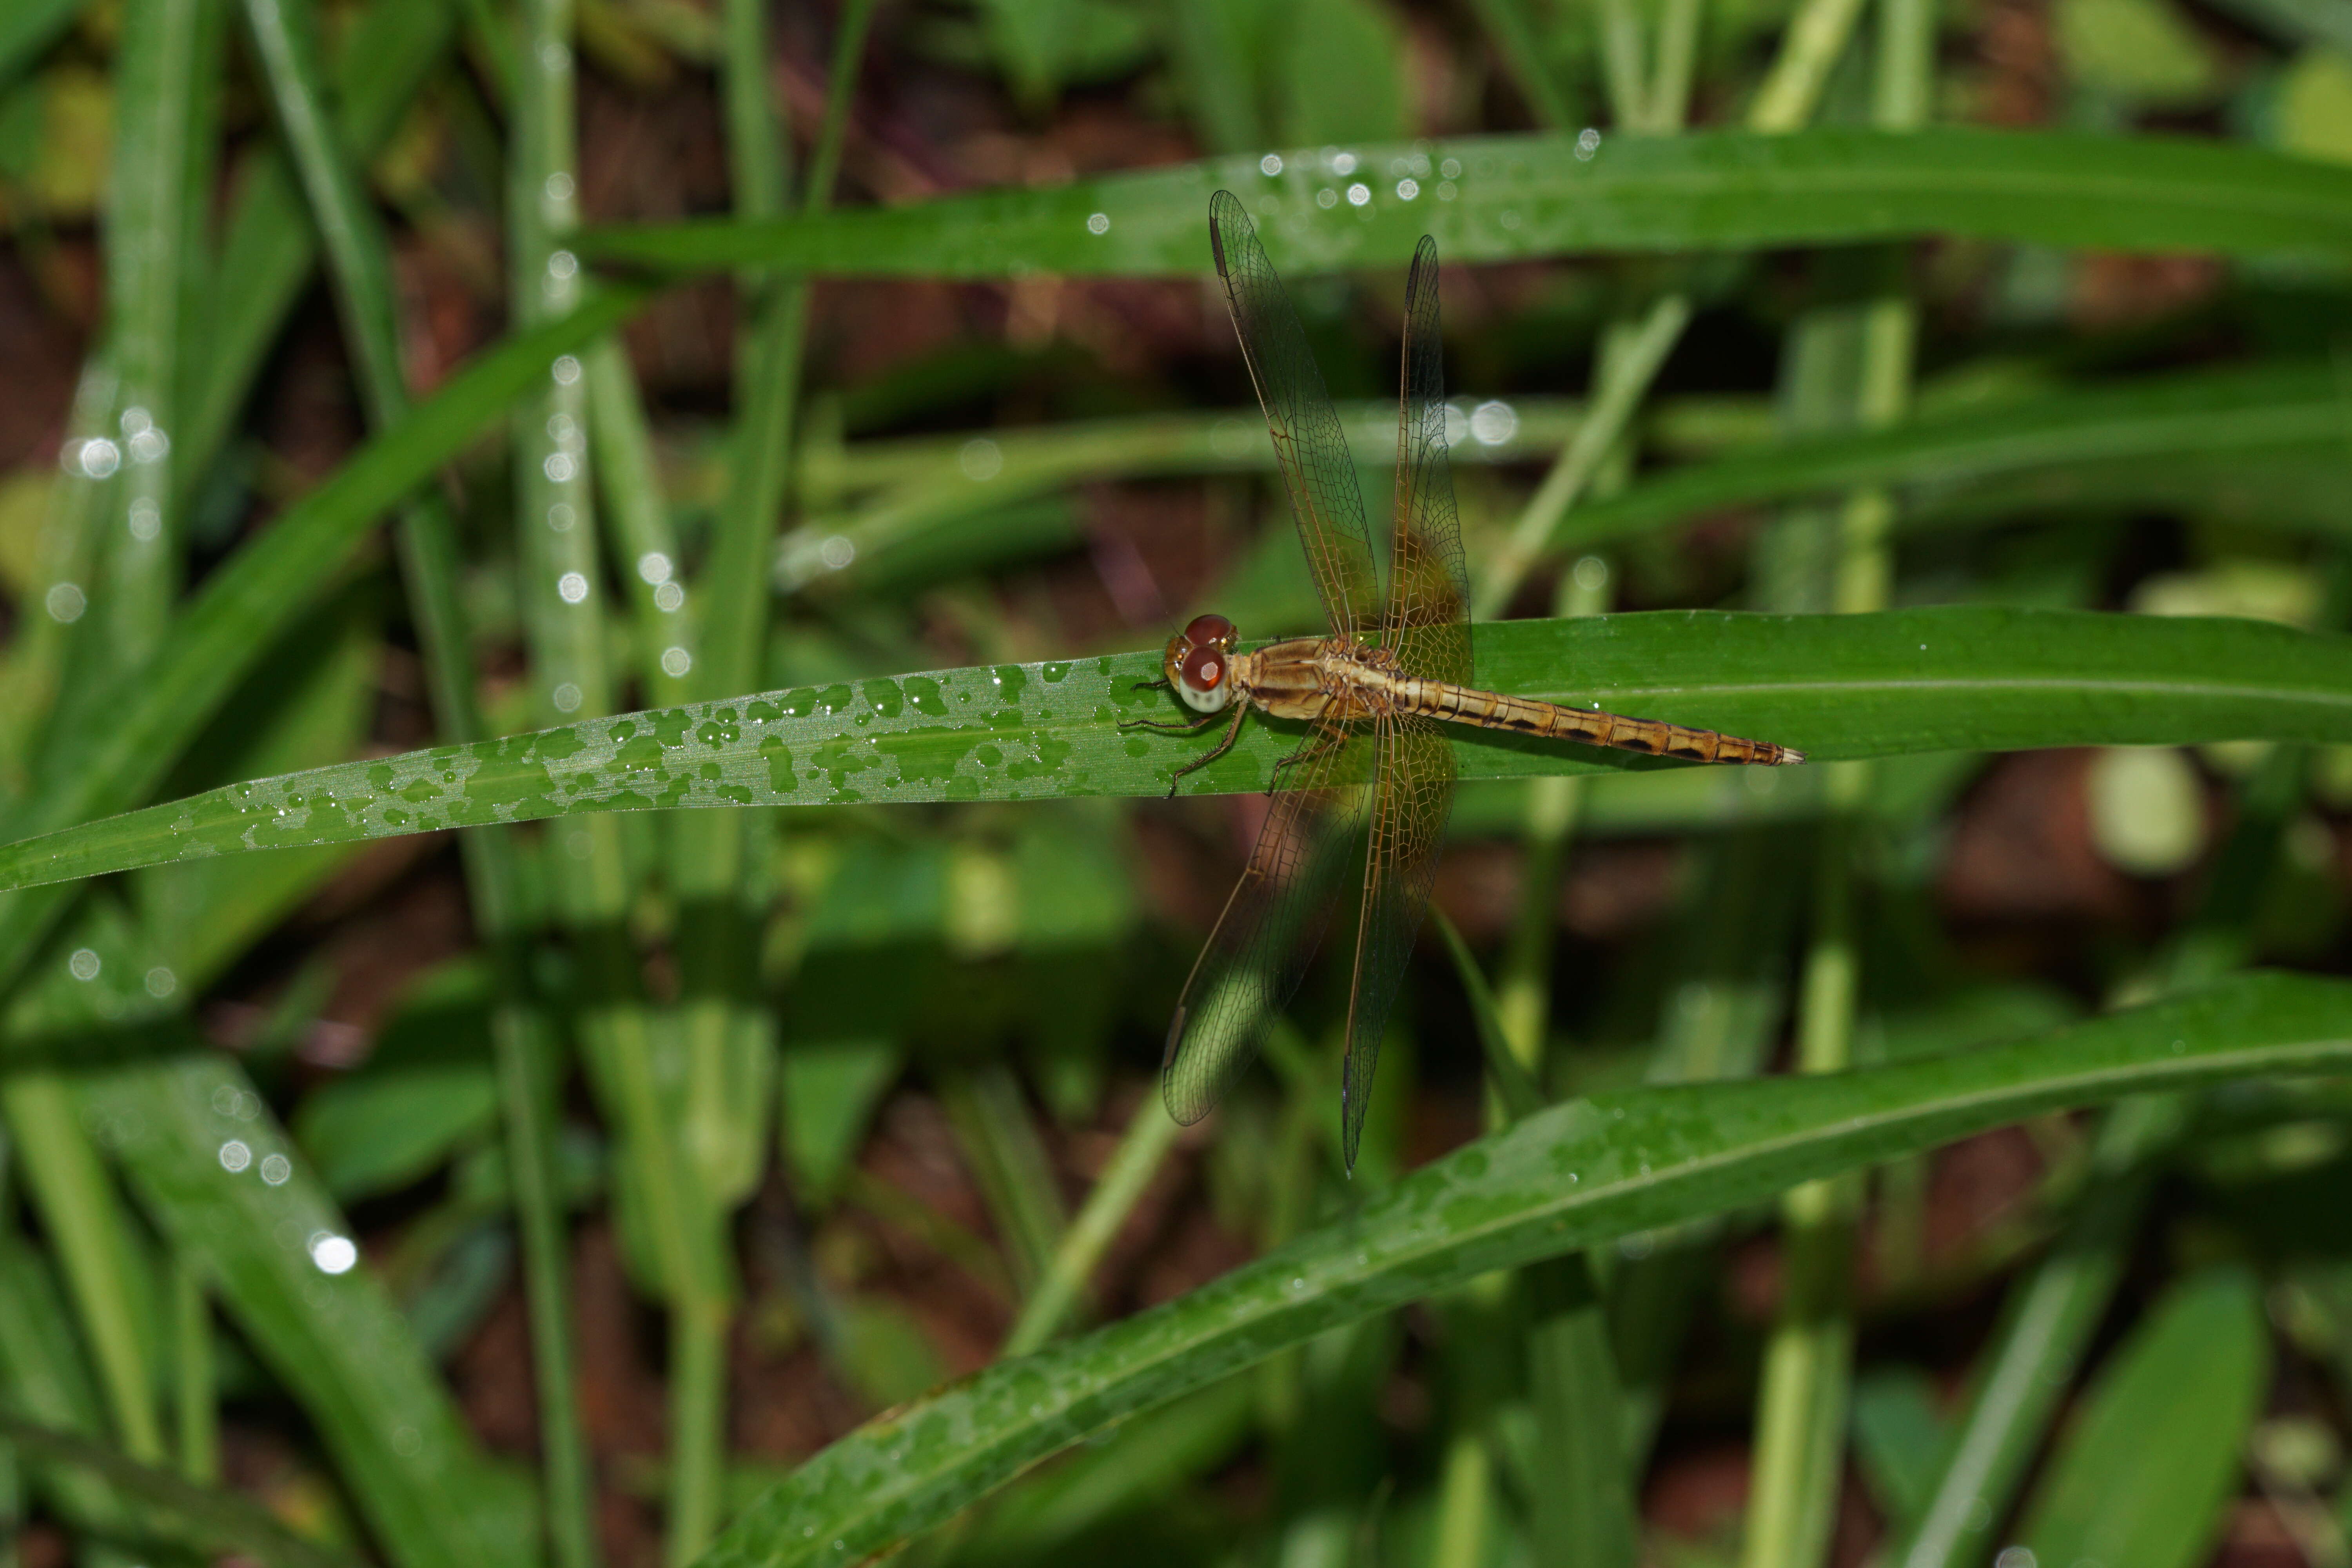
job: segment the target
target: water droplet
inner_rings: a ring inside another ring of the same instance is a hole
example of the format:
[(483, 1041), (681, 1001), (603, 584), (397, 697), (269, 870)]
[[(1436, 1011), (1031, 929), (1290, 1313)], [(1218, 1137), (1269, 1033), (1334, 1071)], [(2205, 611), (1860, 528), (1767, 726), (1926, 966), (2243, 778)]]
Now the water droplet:
[(1371, 194), (1370, 186), (1361, 183), (1354, 183), (1348, 187), (1347, 197), (1351, 205), (1362, 207), (1370, 202)]
[(959, 468), (967, 478), (976, 482), (985, 482), (999, 475), (1003, 466), (1002, 448), (993, 441), (985, 437), (975, 437), (963, 444), (958, 455)]
[(665, 672), (673, 678), (680, 678), (687, 674), (692, 666), (692, 658), (688, 649), (678, 646), (671, 646), (664, 650), (660, 658), (661, 666)]
[(1589, 161), (1595, 155), (1601, 142), (1601, 133), (1595, 128), (1588, 127), (1580, 132), (1575, 142), (1575, 154), (1580, 161)]
[(551, 368), (551, 378), (560, 384), (570, 385), (578, 383), (582, 373), (580, 362), (573, 355), (566, 354), (559, 357), (553, 361)]
[(1283, 171), (1284, 161), (1278, 153), (1268, 153), (1258, 162), (1262, 174), (1270, 177), (1277, 175)]
[(1477, 405), (1472, 412), (1469, 422), (1471, 436), (1482, 445), (1496, 446), (1507, 442), (1515, 437), (1519, 426), (1519, 418), (1514, 406), (1501, 400), (1490, 400)]
[(149, 969), (144, 977), (144, 986), (150, 994), (160, 999), (170, 996), (176, 989), (176, 977), (170, 968), (159, 965)]
[(159, 537), (162, 531), (162, 515), (159, 504), (152, 498), (142, 497), (132, 501), (128, 513), (128, 530), (131, 538), (140, 542), (152, 542)]
[(1337, 205), (1339, 195), (1336, 190), (1327, 187), (1317, 192), (1315, 198), (1318, 206), (1324, 209), (1329, 209)]
[(79, 981), (88, 982), (96, 978), (101, 968), (101, 958), (93, 949), (84, 947), (76, 950), (69, 955), (68, 968), (72, 976)]
[(394, 1426), (391, 1436), (391, 1444), (396, 1453), (404, 1457), (415, 1457), (423, 1447), (422, 1435), (414, 1427), (404, 1425)]
[(575, 186), (572, 176), (568, 172), (558, 171), (549, 174), (544, 183), (544, 194), (549, 202), (559, 203), (568, 202), (573, 195)]
[(566, 453), (557, 452), (549, 455), (543, 459), (542, 469), (545, 476), (551, 482), (562, 483), (570, 481), (574, 477), (575, 466), (572, 458)]
[(121, 456), (120, 448), (110, 439), (100, 437), (82, 442), (79, 454), (80, 470), (86, 477), (95, 479), (105, 479), (116, 472), (121, 465)]
[(646, 584), (657, 585), (668, 582), (672, 576), (673, 565), (668, 556), (661, 552), (647, 552), (640, 556), (636, 563), (636, 571)]
[(1092, 214), (1087, 217), (1086, 226), (1090, 234), (1100, 236), (1108, 232), (1111, 221), (1108, 214), (1099, 211)]
[(264, 1183), (271, 1186), (281, 1185), (289, 1179), (292, 1173), (291, 1163), (283, 1153), (270, 1153), (260, 1162), (259, 1173)]
[(119, 428), (127, 438), (144, 433), (154, 426), (151, 413), (142, 405), (135, 405), (126, 408), (119, 416)]
[(577, 514), (570, 503), (559, 501), (549, 506), (546, 521), (552, 531), (561, 532), (568, 531), (576, 522)]
[(855, 561), (857, 552), (854, 542), (845, 536), (836, 534), (826, 538), (819, 547), (818, 554), (824, 566), (835, 571), (845, 569)]
[(550, 695), (552, 705), (561, 712), (570, 713), (577, 710), (581, 704), (583, 697), (580, 688), (574, 683), (567, 681), (558, 685)]
[(250, 1166), (252, 1160), (251, 1149), (242, 1140), (231, 1140), (223, 1143), (218, 1150), (219, 1162), (224, 1170), (233, 1174), (241, 1173)]
[(1334, 174), (1344, 176), (1354, 172), (1359, 164), (1358, 155), (1351, 152), (1338, 152), (1328, 156), (1328, 166)]
[(569, 280), (577, 274), (579, 268), (578, 260), (575, 255), (567, 250), (559, 249), (550, 254), (547, 265), (548, 275), (552, 279), (560, 281)]
[(583, 574), (574, 571), (562, 574), (557, 581), (556, 591), (560, 598), (568, 604), (579, 604), (588, 596), (589, 582)]
[(44, 598), (45, 607), (53, 619), (62, 624), (70, 624), (79, 619), (87, 608), (87, 598), (82, 589), (73, 582), (61, 582), (52, 584)]
[(357, 1247), (350, 1238), (329, 1232), (314, 1232), (308, 1239), (307, 1249), (314, 1264), (322, 1273), (339, 1275), (348, 1272), (358, 1261)]
[(1439, 163), (1438, 172), (1443, 178), (1448, 181), (1458, 179), (1462, 172), (1462, 166), (1457, 159), (1447, 157)]
[(1399, 181), (1395, 188), (1397, 196), (1402, 200), (1412, 201), (1418, 196), (1420, 188), (1417, 181), (1409, 177)]

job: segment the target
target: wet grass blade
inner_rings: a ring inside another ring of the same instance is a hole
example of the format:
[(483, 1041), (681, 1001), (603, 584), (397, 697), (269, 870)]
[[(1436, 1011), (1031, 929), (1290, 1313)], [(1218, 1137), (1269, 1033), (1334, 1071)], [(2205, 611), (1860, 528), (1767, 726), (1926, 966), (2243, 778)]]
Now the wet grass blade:
[(204, 209), (213, 130), (207, 112), (219, 36), (210, 0), (131, 0), (124, 8), (116, 101), (119, 106), (105, 227), (110, 350), (121, 384), (121, 477), (110, 493), (115, 511), (100, 533), (106, 590), (92, 602), (100, 647), (115, 668), (135, 665), (150, 652), (167, 623), (179, 588), (182, 522), (173, 483), (180, 424), (176, 387), (187, 298), (184, 274), (197, 267), (193, 215)]
[[(1286, 276), (1405, 263), (1423, 232), (1454, 262), (1496, 261), (1592, 250), (1678, 251), (1834, 244), (1937, 235), (2065, 246), (2251, 254), (2340, 249), (2352, 241), (2352, 171), (2221, 142), (1949, 129), (1900, 134), (1841, 129), (1778, 135), (1731, 133), (1612, 138), (1588, 158), (1567, 137), (1512, 136), (1357, 149), (1349, 175), (1337, 174), (1311, 151), (1283, 155), (1275, 175), (1253, 154), (1039, 190), (994, 192), (894, 208), (868, 208), (775, 222), (709, 221), (584, 231), (582, 253), (611, 261), (698, 273), (762, 265), (830, 275), (1003, 278), (1034, 273), (1105, 276), (1194, 275), (1209, 268), (1202, 218), (1210, 192), (1230, 187), (1248, 204)], [(1318, 196), (1360, 185), (1365, 195), (1322, 207)]]
[[(1140, 652), (1074, 661), (973, 668), (810, 688), (607, 719), (477, 744), (362, 761), (249, 783), (0, 847), (0, 889), (19, 888), (187, 858), (533, 819), (582, 810), (1162, 795), (1172, 768), (1209, 742), (1118, 731), (1118, 719), (1156, 713), (1161, 698), (1132, 688), (1157, 671), (1158, 655)], [(1796, 616), (1681, 612), (1496, 624), (1480, 629), (1477, 679), (1492, 689), (1772, 738), (1826, 759), (2087, 744), (2181, 744), (2229, 738), (2352, 742), (2352, 641), (2253, 621), (1958, 606), (1860, 616)], [(1457, 763), (1466, 780), (1673, 767), (1652, 759), (1467, 731), (1455, 737)], [(1188, 794), (1261, 789), (1290, 736), (1273, 723), (1250, 723), (1232, 754), (1188, 781)]]
[(1178, 1300), (1037, 1355), (998, 1366), (914, 1402), (835, 1444), (757, 1502), (702, 1561), (706, 1568), (770, 1568), (859, 1560), (904, 1542), (1049, 1454), (1326, 1331), (1447, 1289), (1484, 1272), (1605, 1243), (1630, 1233), (1765, 1201), (1792, 1184), (1906, 1154), (2044, 1110), (2258, 1072), (2329, 1070), (2352, 1059), (2352, 985), (2296, 976), (2260, 974), (2205, 993), (2021, 1042), (1864, 1071), (1635, 1091), (1558, 1106), (1412, 1173), (1345, 1217)]
[[(35, 792), (5, 819), (18, 830), (68, 823), (120, 809), (152, 789), (219, 703), (314, 595), (376, 521), (468, 444), (523, 391), (545, 376), (550, 362), (615, 326), (643, 300), (642, 291), (607, 291), (568, 318), (515, 338), (485, 353), (394, 429), (375, 440), (215, 571), (181, 613), (154, 658), (77, 715), (79, 726), (55, 744)], [(17, 972), (32, 942), (63, 906), (57, 898), (37, 895), (0, 900), (0, 971)]]
[(17, 1065), (68, 1057), (80, 1123), (110, 1152), (146, 1214), (177, 1255), (202, 1268), (245, 1339), (314, 1424), (341, 1480), (397, 1568), (523, 1560), (531, 1532), (526, 1485), (486, 1462), (441, 1379), (387, 1291), (361, 1262), (350, 1229), (240, 1068), (197, 1036), (146, 937), (102, 901), (91, 901), (62, 946), (74, 952), (35, 973), (12, 1014), (8, 1049)]

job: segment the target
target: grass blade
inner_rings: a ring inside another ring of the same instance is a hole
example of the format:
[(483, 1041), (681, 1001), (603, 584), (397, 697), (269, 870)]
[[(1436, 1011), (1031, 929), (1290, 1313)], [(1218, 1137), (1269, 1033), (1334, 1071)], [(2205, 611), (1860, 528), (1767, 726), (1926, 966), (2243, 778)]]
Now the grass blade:
[(34, 1463), (87, 1471), (101, 1478), (121, 1495), (135, 1499), (144, 1507), (147, 1523), (159, 1526), (174, 1539), (208, 1552), (250, 1559), (267, 1568), (356, 1568), (354, 1559), (321, 1548), (290, 1533), (268, 1513), (240, 1497), (204, 1487), (79, 1435), (45, 1426), (0, 1411), (0, 1432)]
[[(1319, 207), (1316, 195), (1348, 182), (1324, 173), (1313, 151), (1282, 154), (1281, 173), (1269, 176), (1251, 155), (1037, 190), (994, 192), (894, 208), (866, 208), (764, 224), (716, 220), (583, 231), (582, 254), (664, 269), (706, 272), (759, 265), (826, 275), (983, 279), (1042, 272), (1085, 276), (1197, 275), (1209, 268), (1202, 220), (1208, 194), (1223, 186), (1244, 196), (1286, 276), (1405, 263), (1423, 232), (1454, 262), (1496, 261), (1595, 250), (1686, 251), (1840, 244), (1935, 235), (2067, 246), (2249, 254), (2340, 250), (2352, 241), (2352, 170), (2212, 141), (1949, 129), (1901, 133), (1838, 129), (1784, 135), (1720, 132), (1669, 137), (1612, 137), (1589, 159), (1567, 138), (1517, 136), (1358, 149), (1360, 168), (1384, 171), (1362, 206)], [(1449, 162), (1461, 165), (1454, 199), (1410, 171), (1442, 172)], [(1413, 178), (1414, 195), (1399, 195), (1399, 177)]]
[(210, 13), (221, 0), (133, 0), (125, 7), (117, 101), (121, 107), (114, 148), (106, 227), (111, 353), (121, 382), (120, 431), (124, 447), (123, 478), (111, 493), (116, 512), (102, 531), (106, 590), (94, 604), (108, 655), (118, 666), (134, 665), (146, 656), (167, 624), (178, 589), (179, 520), (174, 492), (173, 444), (180, 432), (176, 392), (184, 299), (183, 273), (199, 259), (189, 253), (193, 214), (203, 209), (202, 178), (209, 173), (211, 130), (203, 110), (215, 67), (205, 45), (219, 41)]
[[(13, 1071), (0, 1080), (0, 1107), (32, 1198), (52, 1239), (84, 1336), (91, 1350), (118, 1440), (135, 1461), (161, 1464), (166, 1454), (153, 1372), (153, 1348), (141, 1308), (154, 1297), (153, 1280), (140, 1278), (141, 1260), (132, 1244), (133, 1222), (87, 1131), (76, 1084), (54, 1068)], [(20, 1005), (10, 1020), (12, 1035), (22, 1029), (26, 1009)]]
[[(178, 445), (184, 478), (199, 479), (218, 453), (287, 316), (299, 300), (316, 256), (315, 240), (293, 175), (278, 149), (264, 146), (239, 163), (230, 182), (236, 195), (224, 226), (217, 272), (237, 286), (217, 291), (205, 363), (191, 368)], [(454, 24), (446, 0), (377, 0), (346, 34), (332, 70), (333, 124), (338, 142), (355, 161), (372, 157), (382, 148), (451, 38)]]
[[(1152, 710), (1132, 686), (1157, 669), (1158, 654), (1141, 652), (1070, 662), (982, 667), (782, 692), (598, 721), (488, 742), (356, 762), (246, 784), (0, 847), (0, 889), (21, 888), (180, 858), (533, 819), (582, 810), (1162, 795), (1171, 771), (1202, 742), (1119, 732), (1116, 717)], [(1493, 689), (1778, 738), (1825, 759), (2084, 744), (2181, 744), (2224, 739), (2352, 741), (2352, 640), (2252, 621), (1958, 606), (1841, 617), (1665, 613), (1494, 624), (1480, 632), (1478, 680)], [(1645, 759), (1470, 731), (1454, 738), (1461, 775), (1470, 780), (1671, 766)], [(1262, 789), (1287, 736), (1269, 724), (1250, 725), (1231, 755), (1196, 775), (1201, 794)]]
[(1054, 1451), (1320, 1332), (1501, 1268), (1769, 1198), (1789, 1185), (1928, 1147), (2039, 1111), (2248, 1073), (2323, 1070), (2352, 1059), (2352, 985), (2297, 976), (2262, 975), (2031, 1040), (1871, 1070), (1637, 1091), (1559, 1106), (1422, 1168), (1344, 1218), (1167, 1305), (931, 1394), (839, 1441), (757, 1502), (702, 1561), (706, 1568), (766, 1568), (858, 1560), (905, 1541)]
[(1912, 423), (1892, 429), (1794, 439), (1676, 470), (1570, 512), (1540, 542), (1546, 550), (1579, 548), (1680, 521), (1698, 513), (1870, 485), (1917, 487), (1934, 499), (1984, 480), (2040, 469), (2144, 463), (2203, 456), (2252, 466), (2289, 455), (2341, 455), (2346, 411), (2340, 381), (2326, 367), (2281, 366), (2152, 378), (2123, 390), (2085, 389), (2033, 400), (1985, 415)]
[[(394, 430), (378, 438), (212, 574), (176, 620), (152, 662), (87, 708), (82, 730), (56, 745), (35, 793), (7, 816), (18, 831), (80, 820), (120, 808), (151, 790), (236, 682), (244, 677), (378, 518), (457, 453), (545, 372), (551, 360), (611, 329), (643, 300), (639, 290), (605, 293), (569, 318), (510, 340), (483, 355)], [(63, 907), (54, 895), (0, 900), (0, 973), (18, 973), (34, 941)]]
[(2151, 1568), (2185, 1568), (2208, 1557), (2238, 1487), (2242, 1444), (2268, 1393), (2271, 1353), (2259, 1286), (2242, 1268), (2219, 1268), (2175, 1285), (2116, 1354), (2085, 1401), (2078, 1422), (2054, 1458), (2020, 1535), (2038, 1561), (2129, 1563)]

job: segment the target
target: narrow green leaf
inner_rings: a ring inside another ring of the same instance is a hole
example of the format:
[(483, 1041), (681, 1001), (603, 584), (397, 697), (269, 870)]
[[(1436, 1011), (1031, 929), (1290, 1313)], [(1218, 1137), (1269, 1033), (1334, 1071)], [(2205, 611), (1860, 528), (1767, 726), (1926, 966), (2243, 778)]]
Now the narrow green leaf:
[(194, 1051), (175, 1060), (125, 1068), (94, 1082), (89, 1101), (150, 1211), (175, 1247), (202, 1260), (248, 1340), (317, 1424), (340, 1472), (401, 1568), (439, 1568), (498, 1559), (529, 1562), (527, 1494), (519, 1478), (486, 1466), (455, 1405), (388, 1292), (357, 1260), (350, 1226), (300, 1163), (291, 1140), (271, 1123), (252, 1084), (236, 1065), (215, 1052)]
[(1738, 249), (1942, 235), (2056, 245), (2250, 254), (2342, 249), (2352, 241), (2352, 170), (2216, 141), (1950, 129), (1895, 133), (1841, 129), (1768, 135), (1733, 133), (1612, 138), (1588, 157), (1567, 137), (1512, 136), (1351, 149), (1346, 172), (1313, 151), (1221, 159), (1040, 190), (997, 191), (928, 203), (765, 222), (709, 221), (584, 231), (580, 249), (604, 259), (697, 272), (761, 265), (831, 275), (994, 278), (1027, 275), (1193, 275), (1209, 270), (1205, 205), (1213, 189), (1233, 188), (1248, 205), (1286, 276), (1405, 263), (1423, 233), (1433, 234), (1449, 261), (1494, 261), (1585, 251)]
[(242, 1497), (200, 1486), (170, 1471), (145, 1465), (102, 1443), (0, 1412), (0, 1434), (37, 1463), (84, 1470), (100, 1477), (120, 1493), (137, 1500), (147, 1509), (146, 1522), (161, 1526), (184, 1543), (205, 1551), (251, 1559), (268, 1568), (353, 1568), (354, 1560), (321, 1548), (290, 1533), (269, 1514)]
[(1430, 1164), (1367, 1199), (1343, 1219), (1160, 1308), (937, 1391), (835, 1443), (753, 1506), (702, 1561), (703, 1568), (856, 1562), (910, 1538), (1049, 1454), (1332, 1328), (1443, 1291), (1475, 1276), (1768, 1199), (1790, 1184), (1913, 1152), (2036, 1112), (2245, 1074), (2329, 1070), (2352, 1059), (2352, 984), (2273, 973), (2014, 1044), (1868, 1070), (1631, 1091), (1554, 1107)]
[[(135, 1238), (135, 1224), (84, 1122), (77, 1085), (58, 1069), (16, 1070), (0, 1079), (0, 1109), (30, 1196), (49, 1235), (107, 1399), (115, 1436), (134, 1458), (158, 1463), (165, 1455), (163, 1423), (153, 1375), (156, 1352), (152, 1334), (155, 1281)], [(21, 1027), (29, 1007), (20, 999), (9, 1016), (12, 1034)]]
[(1541, 1089), (1515, 1055), (1498, 1013), (1493, 991), (1456, 927), (1443, 910), (1432, 910), (1433, 925), (1444, 943), (1464, 989), (1495, 1091), (1508, 1117), (1516, 1121), (1541, 1109), (1545, 1102)]
[[(240, 161), (228, 183), (236, 194), (224, 226), (216, 273), (236, 286), (217, 290), (205, 363), (190, 368), (179, 447), (184, 475), (201, 476), (225, 440), (284, 321), (300, 297), (316, 256), (315, 236), (294, 178), (278, 149), (264, 144)], [(446, 0), (375, 0), (345, 35), (331, 74), (337, 142), (355, 159), (372, 158), (388, 138), (456, 31)]]
[[(352, 763), (247, 784), (0, 847), (0, 888), (18, 888), (190, 857), (376, 837), (596, 810), (1161, 795), (1174, 768), (1209, 741), (1118, 730), (1118, 718), (1164, 715), (1165, 698), (1133, 688), (1158, 672), (1157, 654), (1134, 653), (1072, 661), (975, 668), (810, 688), (601, 720), (499, 741)], [(1684, 612), (1495, 624), (1479, 629), (1478, 679), (1492, 689), (1723, 729), (1798, 746), (1819, 759), (2085, 744), (2178, 744), (2225, 739), (2352, 741), (2352, 641), (2252, 621), (1956, 606), (1863, 616), (1793, 616)], [(1642, 757), (1466, 730), (1454, 737), (1462, 776), (1476, 779), (1669, 766)], [(1232, 754), (1186, 782), (1188, 794), (1262, 789), (1276, 759), (1297, 743), (1292, 727), (1251, 721)]]
[[(553, 358), (611, 330), (643, 300), (642, 289), (608, 290), (569, 317), (511, 339), (480, 356), (394, 429), (377, 438), (213, 574), (174, 622), (154, 658), (89, 705), (78, 732), (54, 748), (34, 794), (5, 819), (16, 832), (56, 826), (121, 809), (153, 788), (194, 734), (302, 609), (376, 520), (443, 466), (547, 372)], [(13, 973), (63, 903), (56, 895), (0, 899), (0, 972)]]
[(2242, 1445), (2268, 1390), (2270, 1352), (2259, 1287), (2244, 1270), (2225, 1267), (2176, 1284), (2105, 1369), (2029, 1510), (2021, 1538), (2039, 1562), (2066, 1565), (2088, 1561), (2147, 1568), (2187, 1568), (2206, 1559), (2237, 1486)]
[(105, 668), (119, 669), (145, 658), (159, 638), (179, 585), (184, 529), (173, 492), (173, 441), (181, 430), (176, 395), (187, 270), (198, 265), (190, 217), (208, 184), (211, 131), (206, 110), (219, 33), (212, 12), (220, 0), (129, 0), (122, 10), (113, 149), (105, 225), (110, 346), (121, 381), (120, 428), (126, 461), (109, 496), (116, 511), (100, 533), (105, 581), (85, 636), (94, 638)]
[(349, 1225), (311, 1174), (240, 1066), (206, 1047), (183, 1012), (184, 998), (146, 938), (103, 900), (88, 901), (77, 924), (23, 989), (10, 1018), (12, 1048), (27, 1055), (69, 1055), (77, 1072), (79, 1121), (113, 1155), (149, 1217), (178, 1256), (200, 1264), (249, 1344), (303, 1407), (350, 1492), (395, 1568), (452, 1568), (487, 1562), (532, 1562), (527, 1489), (514, 1475), (488, 1463), (406, 1321), (360, 1257)]
[[(5, 1382), (10, 1411), (47, 1426), (92, 1434), (104, 1423), (99, 1395), (48, 1258), (10, 1227), (0, 1229), (0, 1380)], [(85, 1471), (52, 1472), (42, 1478), (45, 1498), (66, 1520), (79, 1528), (116, 1537), (129, 1533), (131, 1510), (103, 1481)]]
[(1969, 417), (1933, 419), (1880, 431), (1798, 439), (1685, 468), (1568, 512), (1550, 536), (1550, 549), (1580, 548), (1684, 520), (1704, 511), (1866, 486), (1895, 485), (1923, 488), (1930, 498), (1987, 479), (2036, 470), (2204, 458), (2252, 465), (2322, 452), (2340, 459), (2348, 418), (2345, 386), (2327, 367), (2299, 365), (2182, 375), (2146, 381), (2117, 390), (2077, 390)]

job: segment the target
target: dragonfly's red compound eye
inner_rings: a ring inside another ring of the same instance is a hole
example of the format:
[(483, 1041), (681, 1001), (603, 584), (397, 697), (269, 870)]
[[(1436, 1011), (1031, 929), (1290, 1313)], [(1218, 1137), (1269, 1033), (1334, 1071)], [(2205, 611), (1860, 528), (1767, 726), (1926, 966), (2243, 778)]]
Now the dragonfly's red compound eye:
[(1196, 690), (1205, 692), (1216, 689), (1224, 680), (1228, 667), (1227, 656), (1223, 649), (1213, 647), (1195, 646), (1184, 658), (1181, 667), (1181, 675), (1183, 682)]
[(1198, 647), (1213, 645), (1229, 647), (1237, 634), (1233, 622), (1219, 615), (1206, 614), (1196, 617), (1187, 625), (1183, 634), (1186, 640)]

